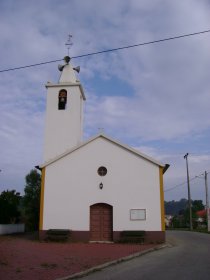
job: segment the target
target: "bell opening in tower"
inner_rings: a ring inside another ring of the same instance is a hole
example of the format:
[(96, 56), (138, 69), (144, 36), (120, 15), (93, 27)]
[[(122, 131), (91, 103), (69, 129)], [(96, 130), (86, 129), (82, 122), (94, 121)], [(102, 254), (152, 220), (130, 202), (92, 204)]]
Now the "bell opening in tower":
[(64, 110), (66, 109), (67, 99), (67, 91), (64, 89), (63, 89), (59, 91), (58, 98), (58, 110)]

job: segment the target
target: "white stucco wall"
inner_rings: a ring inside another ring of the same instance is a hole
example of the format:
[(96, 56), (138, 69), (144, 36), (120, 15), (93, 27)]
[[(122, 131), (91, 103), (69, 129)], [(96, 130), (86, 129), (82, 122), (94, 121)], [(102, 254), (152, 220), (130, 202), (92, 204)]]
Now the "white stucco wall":
[[(43, 224), (43, 230), (54, 228), (68, 228), (74, 230), (89, 230), (89, 206), (96, 203), (107, 203), (113, 206), (113, 231), (128, 230), (140, 230), (157, 231), (161, 230), (160, 194), (159, 179), (159, 167), (156, 165), (102, 138), (98, 138), (93, 141), (61, 159), (46, 167)], [(146, 209), (146, 221), (130, 221), (130, 209)], [(102, 177), (97, 174), (97, 171), (100, 166), (105, 166), (108, 171), (106, 176)], [(103, 190), (99, 189), (99, 184), (103, 182)]]
[[(68, 149), (77, 145), (81, 142), (82, 138), (83, 111), (83, 100), (79, 85), (64, 85), (60, 84), (57, 86), (48, 86), (47, 99), (47, 104), (45, 126), (44, 156), (44, 161), (47, 161), (66, 151)], [(58, 94), (61, 89), (67, 90), (67, 104), (65, 110), (58, 110)]]

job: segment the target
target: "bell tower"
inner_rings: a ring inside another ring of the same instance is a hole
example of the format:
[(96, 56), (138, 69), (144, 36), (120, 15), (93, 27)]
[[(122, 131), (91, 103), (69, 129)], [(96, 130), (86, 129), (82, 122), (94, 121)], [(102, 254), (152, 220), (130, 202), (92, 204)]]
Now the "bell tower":
[(65, 152), (65, 151), (74, 147), (81, 143), (82, 139), (83, 129), (83, 104), (86, 99), (84, 93), (81, 83), (76, 79), (75, 71), (79, 72), (79, 67), (73, 68), (70, 64), (70, 56), (64, 57), (65, 65), (59, 65), (58, 67), (61, 72), (60, 80), (56, 84), (49, 82), (46, 84), (47, 92), (46, 119), (45, 128), (44, 151), (44, 160), (45, 162)]

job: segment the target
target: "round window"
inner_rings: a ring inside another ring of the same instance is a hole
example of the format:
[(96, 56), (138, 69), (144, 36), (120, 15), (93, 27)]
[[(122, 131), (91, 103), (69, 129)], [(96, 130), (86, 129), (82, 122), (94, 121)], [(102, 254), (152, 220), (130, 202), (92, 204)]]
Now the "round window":
[(107, 174), (107, 170), (106, 167), (102, 166), (98, 168), (98, 171), (97, 171), (100, 176), (105, 176)]

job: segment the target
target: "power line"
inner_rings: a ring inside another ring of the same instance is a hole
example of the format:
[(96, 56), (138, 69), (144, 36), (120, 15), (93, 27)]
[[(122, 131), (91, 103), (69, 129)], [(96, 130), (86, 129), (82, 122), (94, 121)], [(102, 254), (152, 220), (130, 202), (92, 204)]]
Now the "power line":
[[(140, 43), (132, 45), (125, 46), (101, 51), (89, 53), (71, 57), (73, 59), (85, 57), (89, 56), (96, 55), (104, 53), (112, 52), (121, 50), (126, 49), (142, 46), (152, 44), (159, 43), (172, 40), (179, 39), (192, 36), (198, 35), (210, 32), (210, 28), (209, 30), (206, 30), (198, 32), (191, 33), (175, 36), (157, 40)], [(29, 65), (11, 68), (0, 70), (0, 73), (5, 72), (16, 70), (18, 70), (26, 68), (38, 66), (46, 64), (58, 62), (62, 60), (63, 59), (56, 59), (58, 60), (53, 60), (51, 61), (38, 63)]]
[[(187, 184), (187, 181), (184, 182), (179, 184), (165, 190), (163, 191), (166, 192), (167, 192), (179, 187), (183, 185)], [(197, 179), (196, 176), (192, 178), (188, 181), (191, 181)]]
[(58, 62), (64, 59), (59, 59), (57, 60), (53, 60), (51, 61), (38, 63), (24, 66), (17, 67), (1, 70), (0, 69), (0, 73), (3, 72), (11, 71), (16, 70), (18, 70), (26, 68), (38, 66), (51, 63)]
[[(171, 191), (188, 183), (187, 182), (186, 180), (185, 182), (183, 182), (179, 184), (169, 188), (163, 191), (166, 192)], [(198, 179), (199, 175), (200, 176), (205, 174), (203, 173), (200, 174), (195, 176), (189, 180), (190, 182), (196, 179)], [(206, 173), (209, 174), (210, 172), (210, 171), (208, 172)]]
[(135, 47), (147, 45), (151, 44), (158, 43), (171, 40), (178, 39), (191, 36), (197, 35), (210, 32), (210, 30), (207, 30), (203, 31), (192, 33), (176, 36), (162, 39), (146, 42), (132, 45), (121, 47), (110, 49), (102, 51), (95, 52), (87, 54), (76, 56), (71, 58), (78, 58), (85, 57), (93, 55), (115, 51), (122, 50), (122, 49), (126, 49)]

